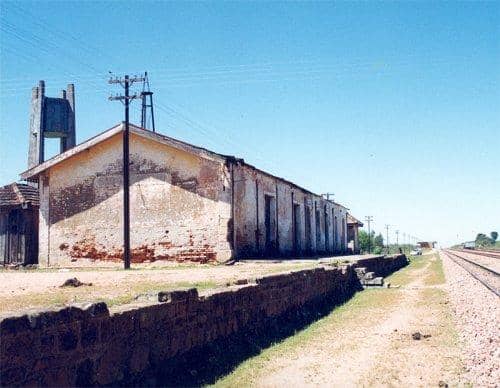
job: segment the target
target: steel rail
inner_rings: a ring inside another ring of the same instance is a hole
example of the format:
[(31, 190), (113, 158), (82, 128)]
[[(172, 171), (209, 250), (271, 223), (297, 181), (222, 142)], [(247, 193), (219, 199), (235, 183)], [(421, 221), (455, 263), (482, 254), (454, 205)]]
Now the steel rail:
[(453, 251), (462, 253), (473, 254), (479, 256), (488, 257), (493, 258), (500, 259), (500, 251), (499, 253), (495, 253), (487, 251), (471, 250), (458, 249), (454, 249)]
[(500, 255), (500, 249), (486, 249), (483, 248), (479, 249), (472, 249), (473, 251), (480, 252), (497, 253)]
[(482, 284), (500, 298), (500, 292), (495, 288), (491, 286), (484, 281), (475, 274), (468, 268), (455, 259), (456, 258), (474, 265), (475, 266), (484, 270), (491, 273), (496, 276), (500, 276), (500, 273), (492, 269), (477, 263), (473, 261), (456, 254), (449, 250), (443, 250), (448, 256), (454, 262), (465, 270), (472, 276)]
[(489, 257), (493, 257), (494, 256), (500, 258), (500, 251), (488, 250), (476, 250), (478, 249), (472, 251), (475, 252), (478, 254), (484, 254), (493, 255)]

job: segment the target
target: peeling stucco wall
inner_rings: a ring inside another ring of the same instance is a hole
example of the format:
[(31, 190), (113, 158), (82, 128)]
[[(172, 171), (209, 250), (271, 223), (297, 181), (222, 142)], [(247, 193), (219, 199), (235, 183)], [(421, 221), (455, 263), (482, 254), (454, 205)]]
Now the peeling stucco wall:
[[(285, 180), (273, 176), (235, 159), (195, 150), (189, 150), (156, 140), (150, 136), (144, 136), (132, 132), (130, 138), (130, 221), (132, 262), (154, 261), (160, 259), (203, 262), (226, 261), (230, 258), (321, 255), (346, 252), (347, 247), (346, 208), (307, 191)], [(122, 134), (118, 133), (46, 169), (40, 177), (40, 264), (65, 266), (86, 259), (122, 262), (123, 248)]]
[[(231, 197), (228, 168), (222, 161), (212, 160), (131, 134), (130, 141), (130, 205), (132, 262), (152, 261), (157, 259), (188, 260), (204, 262), (229, 259), (231, 253), (228, 238), (228, 227), (231, 214)], [(122, 134), (118, 134), (50, 168), (41, 186), (41, 235), (40, 264), (65, 265), (80, 259), (95, 259), (117, 261), (122, 260), (122, 197)]]
[[(234, 169), (234, 183), (235, 207), (234, 211), (236, 236), (234, 243), (237, 257), (242, 257), (268, 255), (310, 255), (346, 252), (346, 226), (342, 227), (342, 221), (345, 225), (346, 212), (345, 208), (321, 197), (308, 192), (293, 184), (264, 173), (245, 164), (235, 164)], [(270, 215), (271, 221), (266, 223), (266, 197), (271, 198)], [(292, 212), (295, 206), (296, 212), (295, 219)], [(271, 242), (266, 247), (266, 240)], [(267, 230), (268, 224), (272, 230)], [(336, 224), (334, 228), (335, 216)]]

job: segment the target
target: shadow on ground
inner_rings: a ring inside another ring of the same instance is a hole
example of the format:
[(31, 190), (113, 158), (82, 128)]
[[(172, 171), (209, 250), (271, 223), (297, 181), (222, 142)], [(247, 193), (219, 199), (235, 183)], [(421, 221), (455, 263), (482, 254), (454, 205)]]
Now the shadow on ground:
[(214, 341), (210, 345), (192, 350), (172, 360), (168, 360), (160, 365), (153, 366), (153, 374), (137, 376), (124, 376), (122, 382), (126, 385), (134, 384), (142, 386), (202, 386), (215, 383), (219, 378), (232, 372), (240, 363), (260, 353), (271, 345), (295, 334), (309, 325), (331, 313), (335, 307), (349, 300), (362, 286), (358, 283), (348, 291), (338, 294), (316, 299), (299, 308), (274, 319), (256, 320), (252, 326), (238, 332), (238, 334)]

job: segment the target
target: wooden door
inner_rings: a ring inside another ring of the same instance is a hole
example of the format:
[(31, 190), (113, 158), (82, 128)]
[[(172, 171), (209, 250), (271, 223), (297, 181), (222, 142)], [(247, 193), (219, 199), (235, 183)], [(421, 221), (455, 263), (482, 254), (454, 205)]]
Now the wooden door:
[(8, 222), (7, 229), (8, 227), (7, 240), (7, 251), (5, 259), (6, 264), (24, 264), (24, 229), (23, 218), (21, 210), (17, 209), (14, 209), (10, 211), (8, 218)]

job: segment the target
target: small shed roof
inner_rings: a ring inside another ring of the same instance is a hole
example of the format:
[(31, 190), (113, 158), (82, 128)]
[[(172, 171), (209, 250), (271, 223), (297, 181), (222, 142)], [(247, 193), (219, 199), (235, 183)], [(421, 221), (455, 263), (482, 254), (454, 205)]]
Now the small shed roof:
[(27, 184), (19, 183), (14, 182), (14, 183), (1, 187), (0, 188), (0, 206), (17, 206), (25, 204), (30, 204), (34, 206), (39, 206), (39, 193), (37, 188)]
[(347, 224), (355, 224), (359, 226), (359, 227), (363, 227), (363, 223), (350, 214), (348, 214), (347, 217)]

